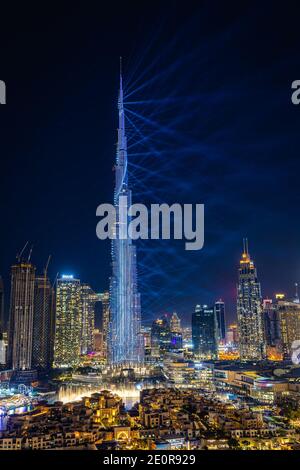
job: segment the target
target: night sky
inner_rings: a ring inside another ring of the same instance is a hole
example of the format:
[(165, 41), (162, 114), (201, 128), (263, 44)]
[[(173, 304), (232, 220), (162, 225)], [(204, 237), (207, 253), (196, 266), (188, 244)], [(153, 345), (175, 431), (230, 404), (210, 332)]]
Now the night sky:
[(242, 2), (242, 6), (225, 2), (110, 2), (110, 10), (81, 2), (81, 6), (55, 7), (32, 8), (1, 10), (0, 51), (0, 77), (7, 85), (7, 105), (0, 107), (0, 130), (1, 176), (0, 195), (1, 217), (0, 273), (4, 278), (8, 298), (10, 265), (27, 240), (33, 245), (32, 260), (41, 272), (50, 253), (52, 257), (49, 273), (53, 280), (57, 273), (72, 273), (99, 292), (107, 289), (110, 272), (110, 242), (96, 239), (96, 209), (99, 204), (112, 201), (116, 142), (119, 55), (123, 57), (129, 144), (130, 178), (135, 202), (205, 203), (205, 246), (198, 252), (185, 252), (183, 242), (153, 241), (137, 243), (144, 322), (174, 309), (187, 321), (196, 303), (210, 303), (221, 297), (226, 301), (229, 320), (235, 317), (235, 287), (243, 237), (248, 237), (250, 252), (256, 262), (264, 296), (271, 296), (278, 290), (293, 296), (295, 282), (300, 280), (300, 237), (299, 196), (300, 144), (299, 139), (300, 107), (291, 103), (291, 82), (300, 78), (299, 17), (295, 2), (286, 2), (280, 7), (273, 2)]

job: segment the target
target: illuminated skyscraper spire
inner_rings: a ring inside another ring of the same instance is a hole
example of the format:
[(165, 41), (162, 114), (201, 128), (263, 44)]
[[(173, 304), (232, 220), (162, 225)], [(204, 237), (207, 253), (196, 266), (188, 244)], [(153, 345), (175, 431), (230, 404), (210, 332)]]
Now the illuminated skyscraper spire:
[(248, 239), (243, 239), (243, 250), (242, 257), (240, 261), (239, 272), (239, 276), (237, 290), (237, 312), (239, 327), (240, 351), (240, 356), (241, 360), (261, 360), (265, 358), (265, 349), (262, 314), (262, 309), (261, 288), (257, 278), (257, 272), (253, 261), (251, 260), (248, 249)]
[(112, 274), (110, 288), (110, 308), (109, 359), (112, 364), (137, 364), (143, 362), (143, 349), (142, 336), (140, 330), (140, 320), (141, 316), (140, 297), (137, 286), (136, 250), (131, 241), (127, 236), (127, 229), (130, 219), (127, 213), (127, 208), (130, 207), (132, 198), (131, 191), (128, 187), (127, 152), (127, 142), (125, 130), (125, 118), (122, 71), (120, 59), (120, 84), (118, 104), (119, 120), (117, 151), (115, 170), (115, 181), (114, 202), (116, 213), (115, 239), (112, 240)]

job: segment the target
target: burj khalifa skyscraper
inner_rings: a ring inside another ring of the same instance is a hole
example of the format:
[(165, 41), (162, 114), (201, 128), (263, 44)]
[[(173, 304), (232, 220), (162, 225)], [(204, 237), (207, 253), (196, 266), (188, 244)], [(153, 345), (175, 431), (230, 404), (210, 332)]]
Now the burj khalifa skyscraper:
[(123, 97), (122, 69), (120, 72), (120, 86), (118, 103), (119, 121), (115, 174), (114, 204), (116, 212), (116, 222), (112, 247), (112, 275), (110, 285), (110, 317), (109, 340), (109, 360), (112, 365), (137, 365), (143, 363), (143, 341), (141, 333), (141, 306), (137, 283), (137, 264), (136, 249), (131, 240), (124, 232), (124, 227), (128, 227), (130, 220), (127, 209), (131, 206), (132, 195), (128, 185), (127, 141), (125, 130), (125, 117)]

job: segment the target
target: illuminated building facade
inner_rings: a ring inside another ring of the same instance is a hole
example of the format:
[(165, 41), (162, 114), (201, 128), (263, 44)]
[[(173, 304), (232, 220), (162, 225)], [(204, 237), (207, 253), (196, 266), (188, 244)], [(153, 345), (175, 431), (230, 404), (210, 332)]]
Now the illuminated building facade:
[(226, 338), (226, 332), (225, 311), (225, 302), (224, 302), (220, 299), (214, 305), (218, 331), (218, 340), (224, 342), (225, 342)]
[(92, 290), (90, 286), (86, 284), (82, 284), (80, 288), (81, 296), (82, 320), (81, 346), (81, 353), (86, 354), (91, 353), (94, 349), (94, 340), (95, 318), (95, 306), (96, 302), (100, 300), (99, 296)]
[(77, 365), (79, 361), (81, 350), (82, 318), (81, 291), (80, 280), (76, 279), (71, 275), (64, 275), (57, 280), (56, 291), (56, 313), (55, 334), (54, 365), (57, 367), (72, 367)]
[(4, 325), (4, 286), (2, 277), (0, 275), (0, 341), (4, 340), (3, 339)]
[(110, 315), (110, 311), (109, 292), (104, 292), (99, 294), (99, 296), (102, 306), (102, 339), (103, 357), (106, 358), (108, 357), (108, 347), (109, 335)]
[(263, 315), (264, 331), (265, 339), (267, 347), (275, 347), (279, 346), (280, 340), (280, 325), (278, 311), (276, 303), (273, 303), (271, 299), (263, 299)]
[(102, 332), (98, 329), (95, 329), (93, 333), (94, 343), (94, 351), (98, 353), (102, 353), (103, 355), (103, 336)]
[(293, 341), (300, 340), (300, 304), (295, 302), (284, 300), (277, 300), (277, 304), (276, 307), (279, 319), (281, 336), (282, 350), (285, 359), (291, 359), (292, 349), (292, 345)]
[(33, 323), (34, 303), (35, 267), (30, 263), (21, 261), (17, 264), (12, 266), (11, 271), (11, 290), (10, 307), (9, 330), (9, 365), (15, 370), (30, 370), (32, 366)]
[(143, 336), (144, 348), (144, 358), (145, 362), (148, 362), (150, 360), (151, 356), (151, 327), (142, 327), (141, 330)]
[(181, 352), (183, 345), (182, 333), (171, 332), (170, 345), (170, 350)]
[(180, 352), (182, 350), (183, 346), (182, 331), (180, 318), (178, 316), (176, 312), (174, 312), (171, 317), (170, 322), (170, 331), (171, 335), (170, 340), (170, 350), (176, 351)]
[(4, 286), (2, 277), (0, 275), (0, 365), (4, 365), (6, 362), (6, 347), (5, 342), (3, 336), (5, 327), (4, 324)]
[(195, 374), (195, 370), (193, 362), (184, 359), (183, 356), (179, 356), (176, 354), (169, 353), (165, 356), (163, 364), (164, 371), (171, 382), (178, 384), (190, 383)]
[(214, 307), (209, 307), (206, 305), (196, 305), (195, 310), (192, 315), (192, 336), (194, 357), (202, 359), (217, 359), (218, 355), (218, 332), (216, 315)]
[(5, 365), (6, 363), (6, 347), (4, 339), (0, 340), (0, 365)]
[(32, 367), (39, 370), (46, 370), (50, 368), (53, 362), (54, 338), (54, 326), (55, 318), (54, 293), (50, 282), (47, 276), (38, 276), (35, 278), (34, 301), (33, 339), (32, 358)]
[(248, 242), (244, 239), (244, 248), (239, 268), (239, 276), (237, 290), (237, 311), (239, 331), (240, 356), (241, 360), (260, 360), (264, 359), (266, 355), (264, 337), (262, 314), (262, 309), (261, 288), (257, 278), (257, 272), (254, 264), (250, 257), (248, 250)]
[(171, 317), (170, 322), (170, 331), (173, 333), (180, 333), (182, 332), (181, 325), (181, 321), (176, 312), (174, 312)]
[(136, 249), (131, 240), (127, 235), (127, 227), (130, 221), (127, 210), (131, 205), (132, 196), (128, 184), (127, 140), (125, 133), (125, 116), (123, 100), (123, 92), (122, 77), (120, 74), (120, 87), (118, 104), (119, 116), (119, 121), (117, 151), (117, 156), (115, 168), (115, 180), (114, 203), (116, 211), (116, 222), (114, 234), (115, 238), (112, 241), (112, 274), (110, 286), (110, 310), (111, 316), (109, 334), (109, 359), (112, 364), (137, 364), (143, 362), (143, 339), (141, 333), (141, 313), (140, 296), (137, 286), (137, 268)]
[(227, 329), (226, 336), (226, 344), (234, 346), (237, 346), (239, 341), (238, 336), (238, 328), (237, 324), (230, 324)]
[(164, 317), (165, 318), (155, 320), (152, 325), (151, 332), (151, 356), (158, 357), (162, 355), (170, 349), (171, 336), (170, 327), (168, 320)]

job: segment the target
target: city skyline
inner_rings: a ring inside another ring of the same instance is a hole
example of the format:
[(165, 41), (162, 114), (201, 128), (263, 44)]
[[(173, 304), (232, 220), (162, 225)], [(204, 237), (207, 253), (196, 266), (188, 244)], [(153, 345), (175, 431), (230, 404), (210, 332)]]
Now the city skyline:
[[(0, 195), (1, 229), (0, 260), (0, 451), (21, 451), (1, 453), (7, 463), (15, 456), (64, 461), (72, 465), (72, 457), (91, 467), (93, 462), (137, 468), (142, 464), (203, 464), (208, 451), (229, 451), (218, 455), (220, 462), (233, 451), (300, 451), (300, 249), (299, 186), (300, 70), (298, 9), (272, 2), (209, 2), (168, 0), (148, 3), (134, 0), (109, 4), (69, 5), (38, 9), (26, 5), (1, 7), (0, 133), (1, 173)], [(47, 455), (34, 450), (52, 450)]]
[[(131, 7), (125, 11), (129, 27), (112, 13), (99, 25), (98, 15), (89, 19), (76, 8), (71, 13), (74, 23), (67, 36), (64, 21), (48, 16), (43, 30), (29, 18), (27, 24), (32, 26), (31, 33), (24, 29), (23, 40), (17, 45), (12, 39), (3, 55), (3, 68), (9, 102), (0, 112), (4, 178), (0, 201), (4, 226), (0, 271), (4, 277), (6, 291), (9, 285), (8, 273), (15, 254), (29, 239), (34, 245), (32, 256), (41, 272), (50, 252), (53, 256), (49, 268), (49, 276), (54, 279), (57, 272), (73, 274), (85, 280), (96, 292), (107, 290), (110, 271), (110, 243), (98, 241), (95, 234), (95, 208), (102, 202), (112, 202), (113, 171), (116, 123), (112, 103), (117, 101), (118, 59), (122, 54), (125, 81), (131, 92), (128, 117), (137, 125), (136, 113), (155, 123), (156, 128), (148, 122), (139, 123), (138, 129), (154, 137), (145, 149), (130, 147), (135, 198), (141, 199), (141, 185), (145, 184), (150, 192), (147, 198), (151, 203), (156, 195), (164, 202), (201, 202), (207, 206), (204, 249), (189, 255), (177, 244), (157, 244), (151, 241), (136, 245), (144, 281), (140, 285), (144, 316), (151, 321), (156, 314), (177, 310), (189, 319), (194, 305), (200, 302), (210, 303), (221, 297), (226, 300), (228, 317), (233, 316), (235, 308), (235, 267), (239, 259), (240, 239), (248, 237), (259, 272), (264, 297), (282, 290), (292, 294), (293, 284), (300, 280), (298, 251), (299, 227), (297, 215), (297, 132), (299, 120), (298, 108), (290, 102), (290, 85), (297, 76), (296, 26), (290, 17), (288, 30), (281, 29), (285, 14), (273, 7), (271, 23), (268, 9), (263, 7), (253, 35), (252, 25), (256, 15), (246, 16), (247, 8), (241, 5), (235, 11), (222, 7), (217, 26), (209, 8), (199, 6), (194, 20), (187, 11), (173, 7), (169, 23), (170, 11), (162, 7), (160, 19), (148, 7), (141, 7), (144, 18), (153, 18), (153, 22), (145, 20), (142, 35), (139, 31), (141, 11)], [(22, 64), (27, 50), (32, 50), (29, 67), (16, 67), (16, 62)], [(155, 276), (145, 272), (150, 248), (152, 253), (151, 269)], [(57, 58), (48, 63), (46, 51), (52, 50)], [(47, 31), (53, 30), (54, 24), (58, 35), (50, 41)], [(156, 161), (147, 160), (151, 143)], [(3, 28), (4, 44), (12, 35)], [(288, 229), (290, 243), (283, 243)], [(164, 269), (160, 269), (160, 260), (164, 261)], [(34, 41), (37, 30), (40, 40)], [(138, 36), (141, 47), (135, 45)], [(284, 126), (281, 117), (284, 112)]]
[[(236, 296), (237, 324), (232, 324), (226, 313), (226, 303), (220, 298), (212, 304), (196, 304), (188, 327), (182, 321), (182, 317), (174, 311), (171, 315), (156, 316), (151, 328), (145, 326), (141, 327), (135, 310), (127, 309), (125, 323), (119, 318), (122, 308), (117, 316), (113, 309), (117, 291), (95, 293), (89, 285), (70, 274), (60, 275), (52, 285), (47, 273), (49, 258), (43, 275), (39, 274), (31, 260), (31, 249), (26, 260), (23, 253), (19, 253), (17, 262), (11, 266), (10, 316), (7, 328), (3, 332), (1, 342), (1, 363), (6, 364), (14, 371), (23, 373), (23, 381), (27, 370), (31, 379), (33, 371), (45, 373), (52, 368), (78, 368), (84, 359), (90, 361), (93, 357), (112, 367), (136, 366), (161, 360), (163, 354), (181, 355), (184, 351), (184, 335), (191, 334), (191, 340), (185, 339), (185, 347), (195, 359), (207, 361), (221, 359), (246, 361), (290, 361), (299, 341), (300, 329), (300, 303), (297, 283), (293, 298), (278, 292), (273, 298), (263, 298), (255, 264), (249, 253), (248, 240), (244, 238), (242, 255), (237, 269), (238, 277)], [(96, 302), (102, 302), (102, 315), (100, 331), (95, 325)], [(129, 291), (129, 305), (137, 305), (134, 299)], [(7, 347), (7, 361), (4, 355)], [(120, 330), (115, 328), (118, 321)], [(116, 265), (117, 271), (122, 268)]]
[[(238, 321), (236, 295), (237, 291), (238, 277), (236, 271), (241, 262), (234, 264), (231, 277), (234, 278), (235, 289), (233, 293), (233, 301), (229, 303), (231, 310), (228, 316), (228, 296), (221, 297), (217, 295), (214, 297), (198, 298), (198, 300), (195, 304), (191, 304), (187, 314), (186, 312), (179, 312), (181, 320), (186, 324), (190, 324), (194, 308), (199, 303), (211, 305), (221, 303), (226, 303), (226, 323), (230, 323)], [(276, 297), (277, 294), (284, 294), (285, 298), (293, 300), (295, 297), (295, 290), (297, 295), (298, 282), (294, 282), (289, 286), (288, 290), (280, 289), (271, 289), (271, 292), (265, 295), (261, 294), (261, 299), (268, 300)], [(3, 285), (3, 276), (5, 279), (5, 273), (2, 273), (1, 280), (2, 278), (2, 294), (1, 301), (3, 304), (3, 323), (4, 331), (7, 326), (9, 311), (10, 285)], [(176, 310), (176, 304), (175, 306), (163, 309), (153, 313), (153, 317), (142, 317), (142, 324), (150, 324), (156, 318), (163, 315), (171, 316)], [(95, 282), (88, 283), (85, 277), (79, 276), (69, 271), (65, 271), (63, 272), (57, 272), (54, 281), (55, 283), (59, 276), (65, 277), (63, 276), (83, 279), (83, 281), (86, 285), (91, 286), (95, 285)], [(109, 291), (109, 281), (108, 279), (106, 287), (98, 289), (99, 294), (94, 294), (102, 296), (101, 292)], [(31, 262), (38, 274), (37, 264), (33, 259)], [(97, 324), (103, 316), (99, 317), (99, 312), (97, 312)], [(26, 257), (22, 257), (22, 262), (27, 263)], [(32, 257), (32, 253), (30, 249), (30, 257)], [(43, 278), (42, 273), (39, 278)], [(263, 281), (262, 284), (262, 293), (263, 291)], [(8, 283), (10, 284), (11, 280), (9, 279)], [(51, 278), (48, 279), (51, 283)]]

